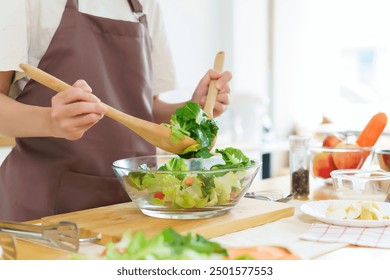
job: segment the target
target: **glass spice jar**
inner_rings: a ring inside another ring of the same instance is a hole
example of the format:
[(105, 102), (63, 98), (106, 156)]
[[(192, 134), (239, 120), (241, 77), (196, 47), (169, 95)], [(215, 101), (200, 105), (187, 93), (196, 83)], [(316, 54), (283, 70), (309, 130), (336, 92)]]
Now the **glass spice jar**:
[(294, 193), (294, 199), (308, 199), (310, 192), (309, 184), (310, 162), (310, 137), (304, 136), (295, 135), (291, 135), (289, 138), (290, 153), (289, 158), (290, 175), (291, 187), (291, 193)]

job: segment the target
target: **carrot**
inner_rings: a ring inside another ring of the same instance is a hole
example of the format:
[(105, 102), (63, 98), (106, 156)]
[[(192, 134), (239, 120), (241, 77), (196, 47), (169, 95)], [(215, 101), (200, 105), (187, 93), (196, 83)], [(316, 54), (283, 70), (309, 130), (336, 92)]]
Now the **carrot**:
[(185, 178), (184, 183), (188, 186), (192, 186), (193, 182), (194, 182), (194, 178), (190, 177), (186, 177), (188, 178)]
[(264, 260), (297, 260), (301, 258), (293, 254), (285, 248), (273, 246), (258, 246), (256, 247), (232, 247), (227, 249), (228, 255), (226, 259), (231, 260), (247, 259)]
[(359, 146), (364, 147), (369, 147), (374, 146), (376, 142), (386, 126), (387, 122), (387, 116), (385, 113), (381, 112), (374, 115), (360, 134), (357, 139), (356, 142)]

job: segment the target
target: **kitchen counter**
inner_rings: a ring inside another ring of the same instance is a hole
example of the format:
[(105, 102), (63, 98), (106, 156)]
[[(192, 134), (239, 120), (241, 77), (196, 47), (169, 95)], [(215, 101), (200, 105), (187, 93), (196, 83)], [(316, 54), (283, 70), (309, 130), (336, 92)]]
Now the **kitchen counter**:
[[(342, 260), (346, 259), (353, 260), (375, 259), (379, 260), (390, 259), (390, 250), (373, 248), (352, 246), (342, 243), (324, 243), (302, 240), (298, 237), (306, 232), (315, 220), (300, 211), (300, 206), (306, 201), (292, 200), (286, 204), (294, 207), (295, 213), (282, 216), (274, 221), (270, 220), (265, 223), (256, 226), (246, 225), (245, 229), (236, 229), (226, 234), (211, 236), (211, 240), (216, 241), (225, 246), (267, 246), (272, 245), (285, 247), (293, 251), (303, 259), (311, 260)], [(33, 244), (23, 240), (18, 240), (17, 246), (20, 251), (19, 257), (22, 259), (63, 259), (69, 257), (69, 253), (55, 249), (38, 249), (44, 246)], [(256, 180), (252, 185), (251, 190), (279, 190), (286, 194), (289, 192), (289, 176), (283, 176), (270, 179), (260, 180)], [(332, 189), (328, 186), (314, 186), (311, 191), (310, 200), (321, 199), (325, 199), (331, 197)], [(97, 254), (103, 250), (104, 246), (91, 243), (81, 244), (80, 252), (87, 254)], [(253, 200), (251, 206), (253, 210), (255, 207), (257, 201), (259, 206), (265, 201)], [(83, 218), (76, 213), (74, 217)], [(268, 202), (281, 205), (282, 203)], [(202, 221), (198, 221), (199, 225), (202, 225)], [(33, 254), (30, 252), (40, 252)], [(109, 228), (109, 219), (107, 227)], [(32, 246), (36, 247), (31, 250)], [(196, 230), (196, 227), (191, 230)], [(90, 223), (94, 221), (87, 221)]]
[(14, 145), (15, 145), (15, 139), (11, 137), (6, 137), (2, 135), (0, 135), (0, 166), (9, 153)]
[(15, 145), (15, 139), (11, 137), (7, 137), (2, 135), (0, 135), (0, 147), (10, 147)]

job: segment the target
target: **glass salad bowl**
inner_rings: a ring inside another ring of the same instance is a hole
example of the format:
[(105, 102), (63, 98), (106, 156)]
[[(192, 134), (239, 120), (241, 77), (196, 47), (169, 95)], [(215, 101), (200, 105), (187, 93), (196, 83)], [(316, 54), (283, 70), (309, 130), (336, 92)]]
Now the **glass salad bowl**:
[(145, 215), (159, 218), (182, 219), (193, 219), (208, 218), (225, 214), (235, 206), (248, 190), (262, 163), (255, 160), (247, 159), (246, 167), (241, 164), (227, 164), (223, 156), (213, 156), (207, 159), (182, 159), (175, 155), (153, 156), (137, 157), (117, 160), (113, 164), (113, 170), (131, 199)]

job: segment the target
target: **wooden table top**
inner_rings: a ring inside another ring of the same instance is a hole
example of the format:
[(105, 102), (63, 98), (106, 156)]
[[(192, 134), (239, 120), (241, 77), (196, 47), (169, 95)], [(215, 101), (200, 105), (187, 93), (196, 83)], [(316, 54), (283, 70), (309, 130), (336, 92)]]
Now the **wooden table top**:
[[(352, 246), (348, 246), (329, 253), (327, 253), (315, 259), (339, 260), (350, 259), (363, 260), (367, 258), (374, 259), (390, 259), (390, 250), (383, 249)], [(17, 247), (20, 253), (18, 255), (18, 259), (39, 259), (43, 260), (48, 259), (64, 259), (69, 258), (69, 252), (67, 252), (49, 247), (36, 244), (23, 240), (17, 239)], [(254, 181), (250, 191), (263, 190), (279, 190), (285, 194), (289, 194), (289, 186), (290, 180), (289, 176), (284, 176), (267, 179)], [(333, 190), (331, 186), (322, 185), (315, 185), (311, 190), (309, 200), (329, 199), (333, 198)], [(258, 225), (260, 231), (262, 226), (263, 225)], [(280, 223), (280, 221), (275, 221), (272, 223)], [(245, 233), (245, 229), (241, 232)], [(291, 204), (296, 205), (296, 202)]]

